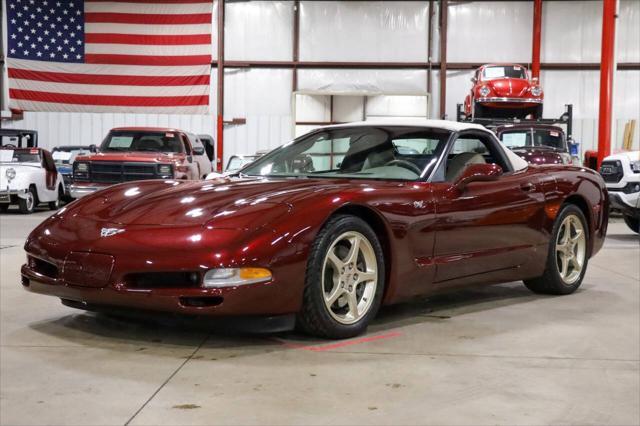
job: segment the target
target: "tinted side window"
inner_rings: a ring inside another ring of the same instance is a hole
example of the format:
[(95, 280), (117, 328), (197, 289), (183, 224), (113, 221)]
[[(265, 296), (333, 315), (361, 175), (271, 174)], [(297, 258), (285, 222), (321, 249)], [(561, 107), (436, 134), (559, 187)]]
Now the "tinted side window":
[(444, 166), (444, 180), (448, 182), (454, 182), (470, 164), (498, 164), (503, 170), (508, 171), (509, 167), (505, 162), (504, 158), (492, 141), (487, 137), (483, 135), (463, 135), (456, 139), (447, 156)]

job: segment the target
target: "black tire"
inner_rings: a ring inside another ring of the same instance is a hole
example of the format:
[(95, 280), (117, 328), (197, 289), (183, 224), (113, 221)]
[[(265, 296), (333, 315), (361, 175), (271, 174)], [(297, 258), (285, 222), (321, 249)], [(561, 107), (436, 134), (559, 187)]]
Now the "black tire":
[(487, 112), (486, 114), (486, 109), (481, 105), (477, 103), (474, 104), (473, 113), (473, 117), (474, 119), (479, 118), (486, 118)]
[[(297, 315), (296, 324), (303, 331), (309, 334), (324, 338), (339, 339), (352, 337), (363, 333), (372, 319), (376, 316), (382, 300), (385, 283), (385, 266), (383, 250), (375, 233), (367, 223), (358, 217), (347, 215), (338, 215), (333, 217), (326, 223), (318, 234), (310, 250), (306, 271), (302, 310)], [(373, 299), (367, 311), (355, 322), (351, 324), (343, 324), (333, 317), (325, 303), (325, 283), (323, 283), (323, 268), (326, 256), (333, 243), (346, 232), (355, 232), (361, 234), (370, 244), (376, 259), (377, 271), (377, 283)]]
[[(574, 204), (565, 204), (561, 209), (555, 221), (549, 244), (545, 271), (541, 277), (524, 280), (526, 287), (535, 293), (543, 294), (562, 295), (570, 294), (577, 290), (581, 284), (588, 266), (589, 254), (589, 229), (583, 212)], [(556, 246), (562, 223), (570, 215), (575, 216), (581, 223), (583, 228), (585, 239), (584, 259), (582, 268), (576, 280), (570, 283), (564, 281), (559, 271), (558, 258), (556, 250)]]
[(21, 213), (25, 214), (29, 214), (34, 212), (35, 208), (38, 204), (37, 192), (32, 185), (29, 189), (29, 199), (19, 198), (19, 209)]
[(624, 220), (626, 224), (632, 231), (636, 233), (640, 233), (640, 218), (635, 218), (630, 216), (624, 215)]
[(63, 199), (64, 195), (64, 191), (61, 185), (60, 187), (59, 185), (57, 199), (48, 203), (49, 208), (54, 211), (59, 209), (61, 204), (61, 200)]
[(2, 213), (6, 213), (8, 211), (10, 204), (8, 203), (1, 203), (0, 206), (0, 212)]

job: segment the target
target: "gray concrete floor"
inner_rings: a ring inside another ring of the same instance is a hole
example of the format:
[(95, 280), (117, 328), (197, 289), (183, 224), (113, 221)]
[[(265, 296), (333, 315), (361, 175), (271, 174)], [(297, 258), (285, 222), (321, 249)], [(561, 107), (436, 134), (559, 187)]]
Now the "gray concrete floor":
[(27, 233), (50, 213), (43, 211), (28, 217), (13, 213), (0, 216), (0, 422), (4, 425), (37, 424), (71, 425), (282, 424), (392, 424), (485, 425), (592, 424), (631, 425), (640, 423), (640, 243), (619, 220), (611, 223), (605, 249), (592, 260), (580, 291), (569, 297), (545, 297), (532, 295), (520, 282), (462, 291), (383, 310), (365, 337), (340, 343), (313, 340), (291, 333), (276, 335), (221, 334), (204, 327), (189, 327), (162, 322), (131, 320), (86, 313), (62, 306), (56, 299), (27, 293), (19, 284), (19, 268), (24, 259), (22, 244)]

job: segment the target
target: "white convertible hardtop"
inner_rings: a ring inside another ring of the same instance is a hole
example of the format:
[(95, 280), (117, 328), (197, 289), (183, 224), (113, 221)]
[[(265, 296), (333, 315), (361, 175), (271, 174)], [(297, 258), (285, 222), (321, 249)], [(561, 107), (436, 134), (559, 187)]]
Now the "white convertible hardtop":
[[(467, 130), (480, 130), (489, 133), (495, 137), (495, 134), (483, 126), (477, 124), (445, 120), (423, 119), (417, 119), (407, 118), (405, 119), (396, 118), (387, 120), (378, 120), (364, 121), (325, 126), (319, 128), (342, 128), (366, 126), (410, 126), (430, 128), (438, 128), (450, 131), (457, 132)], [(509, 149), (503, 143), (498, 144), (504, 151), (515, 171), (527, 169), (528, 165), (527, 162)]]

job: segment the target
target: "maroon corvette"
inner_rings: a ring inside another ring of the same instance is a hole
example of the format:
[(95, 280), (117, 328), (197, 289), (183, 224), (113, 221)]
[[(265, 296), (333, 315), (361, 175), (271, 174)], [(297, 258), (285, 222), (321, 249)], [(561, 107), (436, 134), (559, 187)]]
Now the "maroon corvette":
[(29, 291), (60, 297), (66, 305), (88, 309), (127, 308), (199, 315), (281, 317), (294, 318), (297, 326), (308, 333), (329, 338), (345, 338), (363, 332), (382, 304), (390, 304), (447, 289), (520, 280), (535, 293), (568, 294), (580, 287), (590, 257), (601, 249), (607, 228), (608, 199), (602, 178), (593, 171), (571, 166), (529, 165), (502, 145), (494, 134), (479, 125), (425, 120), (417, 122), (377, 123), (368, 122), (320, 128), (269, 153), (231, 177), (201, 182), (170, 180), (128, 182), (91, 194), (59, 211), (36, 228), (26, 241), (27, 262), (22, 268), (22, 285)]

